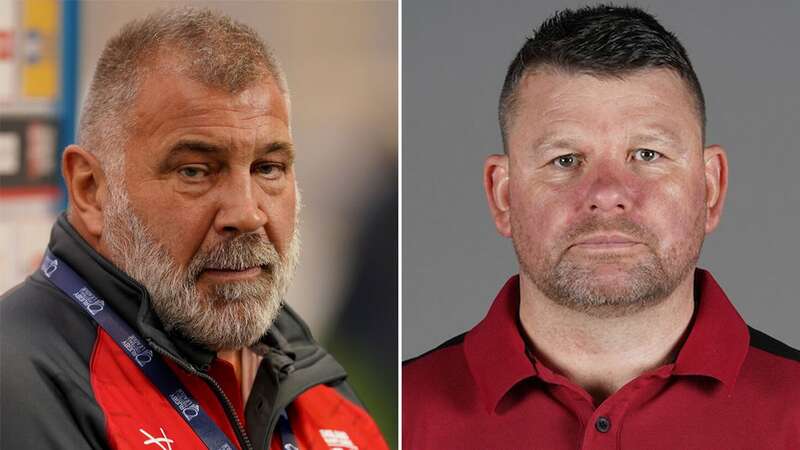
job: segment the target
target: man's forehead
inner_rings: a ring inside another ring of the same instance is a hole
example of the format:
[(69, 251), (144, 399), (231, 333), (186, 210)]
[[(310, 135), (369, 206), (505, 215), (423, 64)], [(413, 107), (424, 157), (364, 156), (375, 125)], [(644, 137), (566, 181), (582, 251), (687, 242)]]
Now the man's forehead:
[(702, 127), (693, 98), (682, 78), (670, 69), (645, 69), (618, 76), (601, 76), (547, 68), (530, 72), (520, 82), (515, 103), (515, 111), (509, 128), (508, 141), (509, 149), (522, 146), (527, 149), (544, 147), (579, 148), (601, 136), (617, 139), (624, 138), (628, 142), (651, 142), (655, 140), (693, 146), (696, 140), (702, 145)]
[(283, 95), (273, 74), (262, 64), (250, 64), (250, 70), (224, 70), (224, 68), (210, 68), (202, 65), (203, 61), (192, 56), (191, 52), (174, 45), (164, 44), (141, 56), (137, 65), (138, 80), (137, 87), (137, 98), (145, 90), (153, 89), (160, 94), (169, 94), (170, 92), (163, 88), (163, 83), (169, 81), (179, 86), (190, 86), (192, 90), (201, 91), (215, 91), (233, 96), (256, 87), (266, 87), (268, 91), (277, 90), (282, 99)]
[(520, 84), (517, 101), (517, 115), (523, 115), (528, 120), (540, 120), (547, 121), (574, 115), (601, 115), (604, 111), (621, 110), (628, 111), (632, 114), (639, 112), (644, 115), (692, 114), (696, 115), (693, 99), (685, 83), (674, 71), (666, 69), (646, 69), (619, 76), (599, 76), (592, 74), (547, 70), (535, 71), (526, 75)]
[(163, 76), (172, 75), (182, 75), (210, 87), (233, 93), (239, 92), (246, 88), (262, 82), (268, 82), (275, 83), (278, 87), (277, 77), (264, 62), (257, 59), (253, 60), (237, 60), (232, 58), (223, 65), (221, 61), (209, 61), (204, 53), (200, 53), (195, 49), (187, 49), (180, 43), (176, 44), (164, 43), (143, 56), (139, 61), (139, 66), (147, 72), (159, 73)]
[(149, 132), (169, 121), (178, 120), (189, 120), (193, 117), (200, 123), (205, 115), (214, 114), (219, 115), (227, 113), (239, 120), (258, 119), (269, 116), (281, 122), (288, 128), (289, 124), (288, 108), (283, 95), (272, 77), (266, 77), (236, 92), (230, 92), (204, 84), (168, 67), (147, 72), (140, 83), (132, 110), (132, 124), (139, 132)]
[[(234, 89), (224, 86), (218, 86), (213, 83), (205, 82), (202, 78), (193, 74), (189, 68), (169, 63), (159, 63), (154, 65), (149, 65), (143, 72), (143, 76), (139, 83), (138, 98), (144, 92), (152, 91), (156, 93), (156, 97), (163, 98), (172, 95), (177, 99), (189, 100), (207, 98), (211, 96), (221, 98), (228, 97), (255, 107), (267, 108), (275, 100), (285, 101), (284, 95), (281, 91), (274, 77), (265, 70), (259, 78), (254, 78), (252, 82), (238, 86)], [(172, 90), (164, 89), (166, 84), (173, 88)]]
[(665, 100), (679, 93), (682, 100), (691, 100), (690, 93), (682, 78), (671, 69), (655, 68), (642, 69), (621, 74), (601, 74), (572, 71), (545, 67), (527, 72), (520, 84), (519, 95), (523, 97), (536, 97), (536, 103), (564, 98), (570, 99), (591, 98), (603, 99), (622, 94), (651, 101)]

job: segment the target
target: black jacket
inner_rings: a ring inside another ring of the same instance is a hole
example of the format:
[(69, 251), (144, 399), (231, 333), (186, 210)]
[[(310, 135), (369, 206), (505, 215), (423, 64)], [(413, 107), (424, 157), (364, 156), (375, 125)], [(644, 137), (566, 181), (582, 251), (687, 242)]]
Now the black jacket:
[[(110, 448), (118, 445), (107, 424), (111, 419), (97, 399), (93, 388), (92, 355), (100, 334), (96, 325), (78, 306), (37, 271), (0, 298), (0, 445), (3, 449), (86, 448)], [(166, 332), (151, 307), (148, 294), (144, 288), (91, 248), (68, 222), (64, 214), (60, 216), (52, 231), (49, 249), (87, 280), (90, 286), (161, 355), (191, 375), (202, 379), (214, 392), (236, 434), (241, 448), (268, 449), (279, 412), (302, 393), (323, 383), (351, 404), (363, 408), (345, 380), (346, 373), (333, 357), (316, 343), (307, 327), (287, 305), (262, 339), (260, 348), (266, 352), (244, 410), (245, 429), (219, 384), (207, 372), (216, 354), (179, 336)], [(362, 420), (362, 426), (372, 427), (370, 434), (378, 433), (373, 422)]]

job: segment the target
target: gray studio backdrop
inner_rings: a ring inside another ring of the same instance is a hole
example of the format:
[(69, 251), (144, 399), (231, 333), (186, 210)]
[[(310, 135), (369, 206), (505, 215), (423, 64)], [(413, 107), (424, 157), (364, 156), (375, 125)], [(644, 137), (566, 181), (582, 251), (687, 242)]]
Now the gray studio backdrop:
[[(482, 166), (485, 155), (502, 151), (496, 116), (497, 99), (507, 66), (532, 29), (558, 8), (582, 6), (585, 2), (546, 1), (404, 0), (402, 11), (402, 139), (402, 329), (403, 359), (411, 358), (472, 327), (483, 317), (503, 282), (518, 270), (511, 243), (498, 236), (490, 219), (481, 183)], [(749, 324), (793, 346), (800, 347), (800, 295), (797, 290), (800, 249), (800, 180), (796, 177), (800, 166), (800, 61), (800, 1), (716, 1), (666, 0), (633, 2), (651, 12), (685, 44), (706, 94), (708, 113), (708, 143), (721, 143), (729, 153), (730, 187), (721, 226), (706, 240), (699, 266), (710, 269)]]

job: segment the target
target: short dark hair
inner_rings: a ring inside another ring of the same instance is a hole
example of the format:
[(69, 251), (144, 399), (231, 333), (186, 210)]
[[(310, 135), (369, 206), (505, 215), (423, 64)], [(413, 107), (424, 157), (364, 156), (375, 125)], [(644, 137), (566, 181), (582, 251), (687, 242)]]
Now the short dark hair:
[(508, 153), (508, 131), (515, 109), (516, 95), (520, 81), (531, 71), (544, 66), (572, 73), (590, 74), (596, 76), (624, 76), (640, 69), (651, 68), (667, 68), (675, 71), (686, 83), (694, 98), (704, 137), (706, 121), (704, 96), (699, 82), (685, 50), (674, 34), (668, 31), (650, 14), (638, 8), (625, 6), (597, 5), (574, 10), (566, 9), (558, 12), (544, 22), (525, 43), (509, 66), (501, 93), (499, 105), (499, 119), (504, 148)]

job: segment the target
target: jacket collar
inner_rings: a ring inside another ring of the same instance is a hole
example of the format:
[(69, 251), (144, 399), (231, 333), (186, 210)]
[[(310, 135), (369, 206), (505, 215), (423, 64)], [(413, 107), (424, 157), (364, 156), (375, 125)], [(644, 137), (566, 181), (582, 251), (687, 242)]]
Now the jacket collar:
[[(520, 381), (540, 375), (526, 351), (526, 345), (519, 322), (519, 277), (515, 276), (508, 280), (498, 294), (485, 318), (466, 334), (464, 342), (464, 351), (469, 369), (478, 386), (481, 399), (488, 411), (492, 412), (505, 394)], [(695, 269), (695, 310), (688, 335), (678, 355), (671, 375), (690, 375), (711, 377), (723, 383), (728, 392), (732, 389), (748, 350), (749, 338), (747, 326), (709, 272), (701, 269)]]

